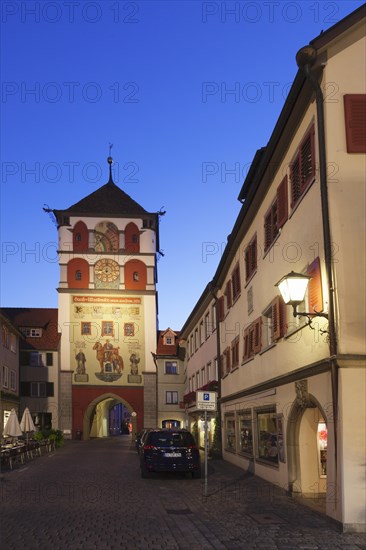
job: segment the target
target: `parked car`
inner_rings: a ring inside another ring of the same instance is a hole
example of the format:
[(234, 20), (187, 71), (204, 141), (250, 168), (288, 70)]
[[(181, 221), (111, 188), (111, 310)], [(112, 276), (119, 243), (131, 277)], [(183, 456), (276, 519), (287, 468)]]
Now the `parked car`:
[(137, 453), (139, 453), (142, 442), (147, 433), (147, 432), (151, 430), (151, 428), (143, 428), (136, 434), (135, 441), (135, 446)]
[(142, 442), (140, 449), (140, 459), (141, 477), (146, 478), (150, 472), (190, 472), (194, 478), (201, 478), (201, 469), (200, 454), (192, 435), (188, 430), (180, 429), (175, 430), (163, 429), (155, 429), (147, 432)]

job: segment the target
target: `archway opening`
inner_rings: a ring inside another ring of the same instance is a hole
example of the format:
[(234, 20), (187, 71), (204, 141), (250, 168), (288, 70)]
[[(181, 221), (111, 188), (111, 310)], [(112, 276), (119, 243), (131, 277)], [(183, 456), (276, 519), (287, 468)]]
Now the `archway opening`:
[(119, 435), (128, 435), (137, 431), (136, 426), (136, 419), (132, 405), (122, 398), (114, 394), (104, 394), (91, 402), (88, 406), (85, 412), (83, 422), (83, 439), (107, 437)]

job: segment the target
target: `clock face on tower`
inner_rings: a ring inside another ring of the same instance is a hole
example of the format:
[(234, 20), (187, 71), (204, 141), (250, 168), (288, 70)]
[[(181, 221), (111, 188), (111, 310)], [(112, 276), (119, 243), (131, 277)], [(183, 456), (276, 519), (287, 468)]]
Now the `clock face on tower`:
[(104, 283), (108, 283), (116, 281), (118, 279), (120, 270), (118, 263), (112, 260), (108, 259), (102, 259), (97, 261), (94, 267), (94, 271), (96, 280)]

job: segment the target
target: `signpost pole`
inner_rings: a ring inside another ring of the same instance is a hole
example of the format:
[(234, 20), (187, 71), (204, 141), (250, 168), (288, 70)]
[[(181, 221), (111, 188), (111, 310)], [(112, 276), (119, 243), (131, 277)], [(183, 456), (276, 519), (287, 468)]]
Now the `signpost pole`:
[(204, 496), (206, 497), (207, 495), (207, 485), (208, 455), (208, 440), (207, 419), (207, 410), (205, 410), (204, 413), (204, 449), (205, 455), (204, 453), (205, 471)]

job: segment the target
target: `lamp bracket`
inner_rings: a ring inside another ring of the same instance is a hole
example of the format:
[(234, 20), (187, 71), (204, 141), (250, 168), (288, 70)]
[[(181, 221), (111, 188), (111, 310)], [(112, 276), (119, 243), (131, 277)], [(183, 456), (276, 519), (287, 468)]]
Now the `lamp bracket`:
[[(306, 325), (310, 327), (312, 330), (316, 330), (315, 329), (312, 324), (313, 318), (316, 317), (322, 317), (326, 319), (329, 319), (328, 314), (319, 312), (318, 313), (315, 309), (313, 313), (307, 312), (297, 312), (296, 309), (297, 305), (293, 305), (293, 313), (294, 317), (306, 317), (307, 321)], [(319, 329), (319, 332), (322, 334), (329, 333), (329, 330)]]

